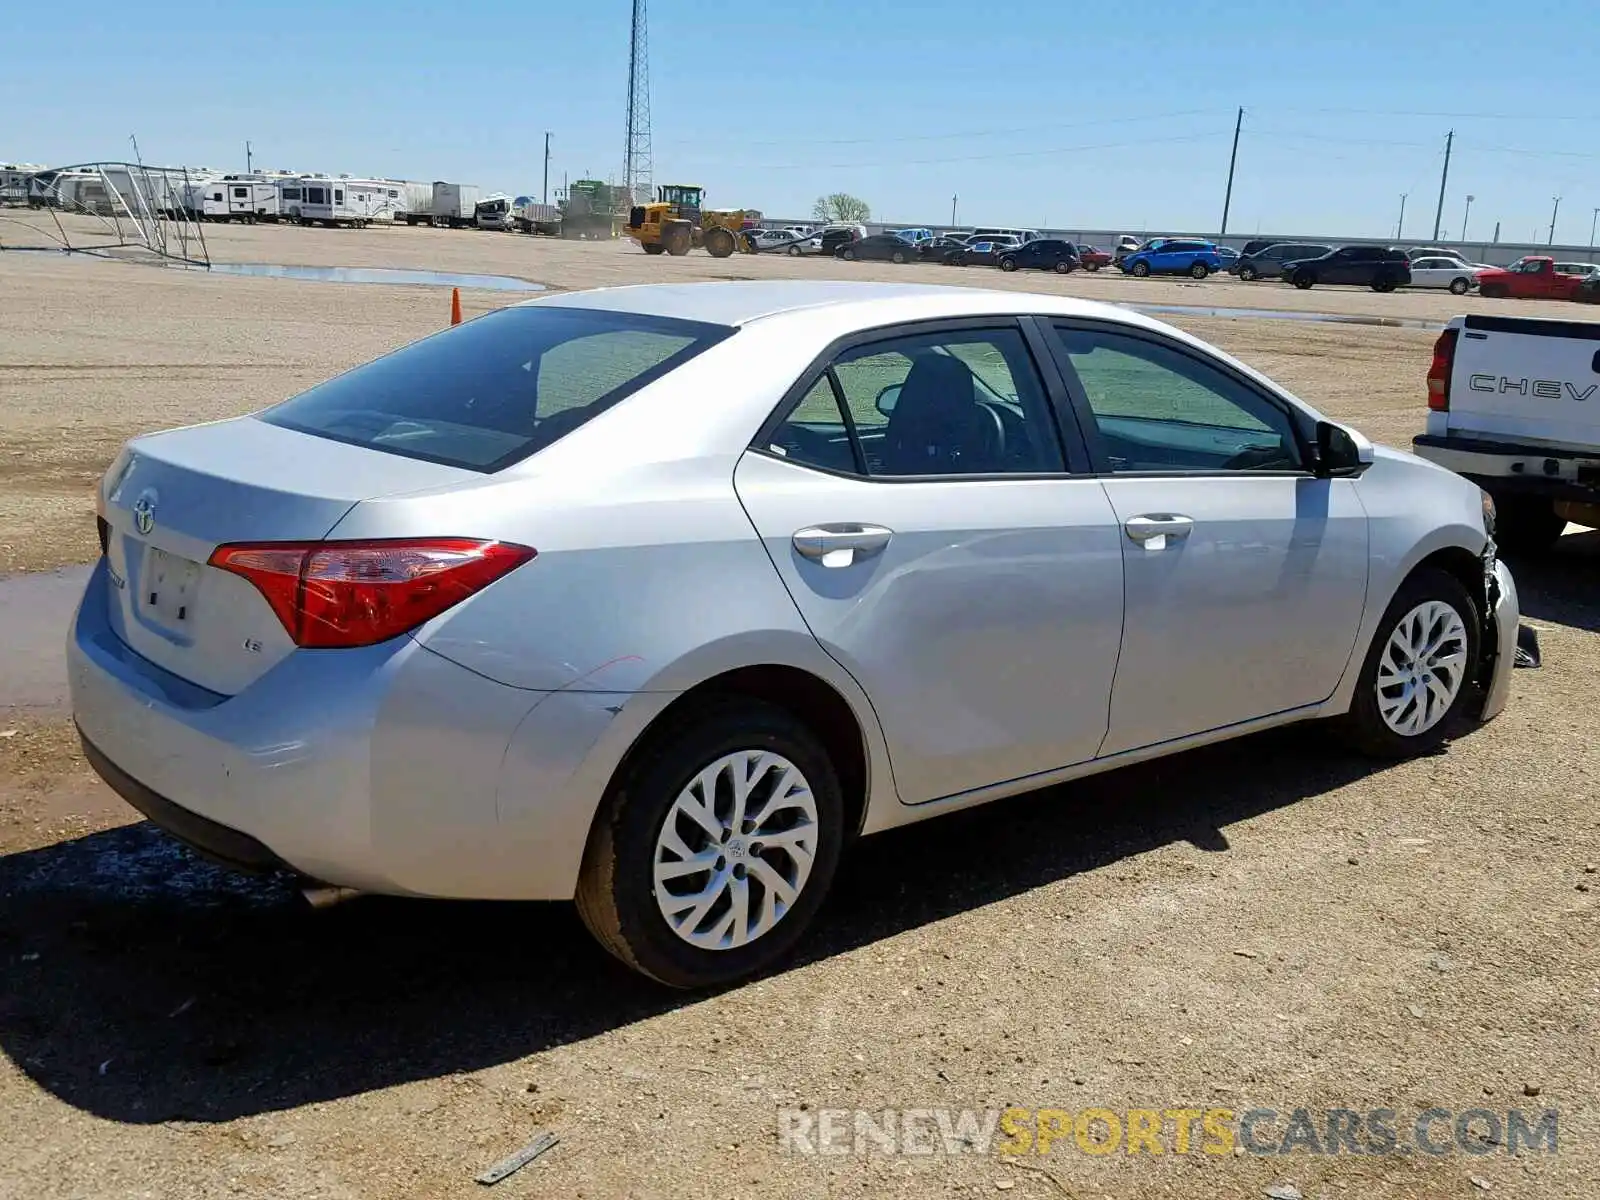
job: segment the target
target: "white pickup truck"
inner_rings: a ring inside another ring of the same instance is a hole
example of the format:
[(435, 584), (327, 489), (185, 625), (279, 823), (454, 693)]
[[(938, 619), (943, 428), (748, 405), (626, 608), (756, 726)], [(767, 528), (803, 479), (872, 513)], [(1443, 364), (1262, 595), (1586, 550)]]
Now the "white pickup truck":
[(1413, 451), (1474, 481), (1493, 496), (1498, 511), (1495, 541), (1506, 550), (1532, 552), (1551, 546), (1569, 522), (1600, 529), (1600, 323), (1473, 314), (1452, 319), (1437, 340), (1429, 373), (1427, 431), (1413, 440)]

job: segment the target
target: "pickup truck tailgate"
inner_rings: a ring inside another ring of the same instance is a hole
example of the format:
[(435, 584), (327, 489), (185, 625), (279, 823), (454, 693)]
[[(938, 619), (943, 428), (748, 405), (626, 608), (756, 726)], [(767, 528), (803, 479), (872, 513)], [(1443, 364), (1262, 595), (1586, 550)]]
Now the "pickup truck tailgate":
[(1600, 323), (1471, 315), (1465, 318), (1455, 350), (1449, 397), (1448, 428), (1449, 434), (1583, 447), (1600, 446)]

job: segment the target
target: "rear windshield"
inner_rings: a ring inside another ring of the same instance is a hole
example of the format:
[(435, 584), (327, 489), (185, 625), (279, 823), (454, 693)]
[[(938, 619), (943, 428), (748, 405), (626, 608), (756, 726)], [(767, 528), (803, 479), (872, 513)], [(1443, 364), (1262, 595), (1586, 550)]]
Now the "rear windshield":
[(266, 411), (260, 418), (271, 424), (367, 448), (483, 472), (495, 472), (550, 445), (607, 408), (733, 333), (733, 328), (622, 312), (537, 306), (503, 308), (346, 372)]

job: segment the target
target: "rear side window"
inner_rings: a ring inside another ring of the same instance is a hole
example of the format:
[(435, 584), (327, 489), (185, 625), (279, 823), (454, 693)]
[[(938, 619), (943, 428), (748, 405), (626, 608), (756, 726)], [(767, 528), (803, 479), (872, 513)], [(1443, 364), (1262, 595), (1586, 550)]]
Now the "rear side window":
[(607, 408), (735, 332), (729, 327), (609, 311), (532, 306), (504, 308), (423, 340), (336, 377), (266, 411), (260, 419), (276, 425), (354, 445), (483, 472), (495, 472), (545, 448)]

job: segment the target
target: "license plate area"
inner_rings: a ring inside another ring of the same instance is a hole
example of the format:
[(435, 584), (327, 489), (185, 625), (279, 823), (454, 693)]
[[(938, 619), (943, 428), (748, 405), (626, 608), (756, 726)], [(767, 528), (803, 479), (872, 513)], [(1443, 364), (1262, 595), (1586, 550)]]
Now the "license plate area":
[(146, 547), (139, 582), (138, 609), (143, 619), (174, 632), (183, 632), (193, 628), (196, 614), (196, 605), (203, 567), (196, 562), (154, 547)]

